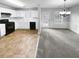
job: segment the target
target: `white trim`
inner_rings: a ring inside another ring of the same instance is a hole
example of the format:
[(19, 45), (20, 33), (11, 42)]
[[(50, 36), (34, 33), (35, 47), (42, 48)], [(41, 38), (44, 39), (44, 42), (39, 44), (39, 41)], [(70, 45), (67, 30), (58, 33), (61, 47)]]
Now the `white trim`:
[(37, 45), (36, 46), (35, 58), (36, 58), (38, 49), (39, 42), (40, 36), (38, 33)]

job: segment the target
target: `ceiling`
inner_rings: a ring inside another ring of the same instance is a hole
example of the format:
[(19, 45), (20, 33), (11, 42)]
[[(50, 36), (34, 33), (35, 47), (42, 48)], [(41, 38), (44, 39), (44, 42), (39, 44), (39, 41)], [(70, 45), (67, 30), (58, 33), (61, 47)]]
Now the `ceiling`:
[[(61, 7), (59, 8), (63, 7), (64, 1), (62, 0), (18, 0), (25, 4), (25, 6), (24, 7), (20, 7), (7, 2), (7, 0), (0, 0), (0, 4), (3, 4), (13, 8), (32, 8), (40, 6), (42, 8), (56, 8)], [(67, 0), (66, 2), (66, 6), (69, 7), (79, 3), (79, 0)]]

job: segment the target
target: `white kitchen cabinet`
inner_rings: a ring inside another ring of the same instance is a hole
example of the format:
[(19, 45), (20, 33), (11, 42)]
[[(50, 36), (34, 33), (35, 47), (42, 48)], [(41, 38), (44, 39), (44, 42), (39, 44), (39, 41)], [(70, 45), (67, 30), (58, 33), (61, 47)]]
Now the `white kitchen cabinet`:
[(11, 12), (11, 17), (16, 17), (16, 13), (15, 10), (11, 10), (10, 14)]
[(31, 10), (31, 17), (34, 18), (38, 17), (38, 11), (37, 10), (33, 10), (32, 12)]
[(4, 36), (6, 34), (5, 25), (6, 24), (0, 24), (0, 36)]
[(25, 17), (25, 11), (16, 11), (16, 17)]
[(25, 11), (25, 18), (31, 18), (32, 19), (38, 17), (38, 11), (36, 10), (29, 10)]
[(31, 19), (37, 17), (38, 17), (38, 11), (36, 10), (26, 10), (18, 11), (17, 9), (16, 13), (16, 17), (19, 17), (28, 18), (26, 19), (31, 18)]

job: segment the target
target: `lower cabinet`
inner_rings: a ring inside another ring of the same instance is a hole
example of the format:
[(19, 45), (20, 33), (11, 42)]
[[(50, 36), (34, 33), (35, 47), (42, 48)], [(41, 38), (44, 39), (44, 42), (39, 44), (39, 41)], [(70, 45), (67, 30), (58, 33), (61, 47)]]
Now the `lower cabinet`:
[(6, 35), (5, 24), (0, 24), (0, 36), (2, 36)]

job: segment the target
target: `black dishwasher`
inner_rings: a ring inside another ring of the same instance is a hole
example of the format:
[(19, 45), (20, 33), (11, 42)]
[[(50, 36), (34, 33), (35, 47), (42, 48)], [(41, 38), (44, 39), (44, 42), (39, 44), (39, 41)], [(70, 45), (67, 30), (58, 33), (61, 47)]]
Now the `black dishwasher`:
[(30, 22), (30, 30), (36, 30), (36, 22)]

